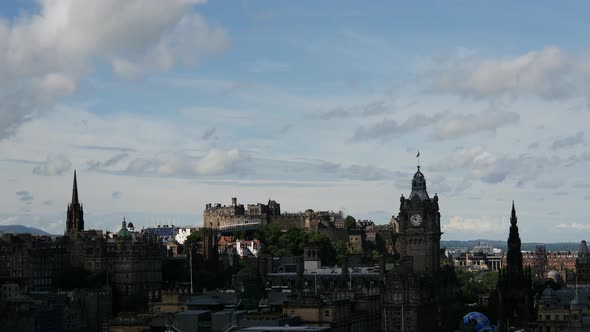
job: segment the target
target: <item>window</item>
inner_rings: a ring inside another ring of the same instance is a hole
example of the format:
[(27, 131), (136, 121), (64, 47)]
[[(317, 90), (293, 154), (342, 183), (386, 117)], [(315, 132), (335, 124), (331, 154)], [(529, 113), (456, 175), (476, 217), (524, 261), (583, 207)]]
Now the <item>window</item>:
[(330, 315), (330, 311), (329, 310), (325, 310), (324, 315), (325, 317), (329, 317)]
[(545, 317), (546, 320), (550, 320), (550, 315), (546, 315), (546, 319)]

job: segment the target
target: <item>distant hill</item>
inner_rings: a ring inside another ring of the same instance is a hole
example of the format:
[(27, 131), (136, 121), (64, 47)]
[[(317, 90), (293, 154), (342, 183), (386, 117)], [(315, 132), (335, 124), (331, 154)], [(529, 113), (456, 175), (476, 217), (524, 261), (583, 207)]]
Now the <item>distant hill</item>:
[[(493, 240), (482, 239), (478, 240), (456, 241), (441, 241), (441, 247), (445, 247), (450, 250), (461, 248), (467, 248), (471, 250), (480, 243), (483, 245), (491, 245), (492, 247), (499, 248), (505, 250), (507, 249), (507, 241)], [(543, 243), (548, 251), (577, 251), (580, 244), (579, 242), (560, 242), (556, 243)], [(534, 251), (535, 246), (542, 243), (521, 243), (521, 249), (527, 251)]]
[(0, 225), (0, 233), (24, 234), (42, 235), (51, 236), (52, 234), (46, 232), (40, 229), (35, 228), (31, 227), (27, 227), (22, 225)]

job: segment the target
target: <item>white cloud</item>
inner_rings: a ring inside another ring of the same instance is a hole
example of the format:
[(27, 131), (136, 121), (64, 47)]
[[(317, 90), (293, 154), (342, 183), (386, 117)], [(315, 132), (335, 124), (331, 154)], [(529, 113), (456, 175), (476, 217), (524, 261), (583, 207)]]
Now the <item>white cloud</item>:
[(32, 174), (48, 176), (61, 175), (70, 170), (72, 165), (71, 161), (67, 157), (63, 155), (56, 155), (54, 156), (47, 156), (46, 160), (39, 165), (34, 167), (32, 171), (34, 173)]
[(146, 71), (166, 70), (177, 64), (194, 65), (206, 58), (222, 52), (230, 46), (230, 42), (224, 30), (209, 26), (205, 19), (193, 12), (193, 7), (205, 1), (199, 0), (128, 0), (124, 1), (112, 0), (39, 0), (39, 13), (24, 13), (15, 20), (0, 20), (0, 101), (0, 140), (9, 136), (23, 123), (36, 115), (52, 108), (58, 98), (73, 94), (77, 88), (80, 80), (93, 70), (96, 59), (112, 63), (114, 72), (125, 77), (132, 78)]
[(495, 218), (484, 216), (476, 218), (466, 218), (458, 216), (452, 216), (447, 223), (443, 223), (443, 232), (467, 233), (471, 236), (482, 235), (488, 235), (491, 233), (497, 234), (506, 232), (507, 227), (501, 218)]
[(561, 223), (557, 225), (557, 228), (570, 230), (583, 231), (590, 230), (590, 225), (586, 224), (576, 223), (577, 222), (573, 222), (568, 224), (566, 223)]
[(522, 55), (497, 59), (491, 58), (481, 58), (473, 54), (461, 55), (438, 64), (431, 74), (432, 78), (428, 90), (434, 92), (452, 93), (475, 98), (496, 97), (508, 96), (513, 98), (522, 97), (536, 97), (547, 100), (561, 99), (575, 97), (588, 97), (587, 88), (590, 84), (590, 63), (585, 56), (576, 56), (568, 54), (558, 47), (554, 46), (549, 46), (539, 51), (532, 51)]
[(213, 149), (197, 162), (193, 169), (197, 175), (212, 175), (223, 174), (229, 172), (237, 167), (240, 160), (243, 156), (238, 149), (233, 149), (225, 151), (218, 149)]

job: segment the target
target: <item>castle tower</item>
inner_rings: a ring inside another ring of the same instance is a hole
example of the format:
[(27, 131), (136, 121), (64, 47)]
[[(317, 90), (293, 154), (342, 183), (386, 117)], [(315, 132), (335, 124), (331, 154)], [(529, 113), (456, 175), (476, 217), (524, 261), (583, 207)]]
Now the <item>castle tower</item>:
[(408, 200), (402, 195), (400, 199), (400, 209), (398, 217), (399, 226), (398, 237), (398, 251), (401, 257), (413, 257), (413, 272), (419, 272), (434, 273), (439, 269), (440, 261), (440, 239), (442, 234), (440, 226), (440, 217), (438, 201), (438, 196), (436, 195), (431, 199), (427, 192), (425, 178), (418, 165), (418, 168), (412, 179), (412, 189)]
[(72, 198), (70, 204), (68, 204), (66, 219), (66, 235), (75, 235), (79, 232), (83, 231), (84, 229), (83, 206), (79, 203), (76, 171), (74, 171)]
[(528, 328), (529, 321), (534, 320), (533, 311), (533, 296), (532, 273), (529, 266), (524, 270), (521, 249), (521, 242), (518, 231), (517, 218), (513, 201), (510, 222), (510, 230), (508, 240), (507, 263), (506, 268), (500, 271), (497, 287), (498, 297), (498, 326), (497, 331), (508, 331), (509, 326), (514, 326), (524, 328)]

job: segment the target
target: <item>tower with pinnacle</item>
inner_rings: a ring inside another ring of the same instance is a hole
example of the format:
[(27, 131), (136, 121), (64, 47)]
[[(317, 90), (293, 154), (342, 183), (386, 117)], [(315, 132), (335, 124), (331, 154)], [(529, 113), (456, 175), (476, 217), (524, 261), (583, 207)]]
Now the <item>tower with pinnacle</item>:
[(441, 232), (439, 205), (439, 198), (436, 194), (432, 197), (428, 195), (425, 177), (419, 165), (411, 180), (411, 191), (408, 197), (401, 196), (398, 217), (392, 217), (392, 233), (396, 240), (396, 251), (400, 258), (398, 266), (385, 272), (384, 289), (382, 293), (383, 317), (382, 327), (384, 331), (403, 331), (407, 332), (430, 331), (445, 331), (454, 330), (457, 322), (451, 321), (456, 277), (453, 266), (446, 264), (441, 265), (441, 250), (440, 246)]
[(534, 321), (533, 310), (534, 306), (533, 299), (533, 292), (532, 273), (530, 267), (523, 268), (523, 262), (521, 250), (521, 242), (518, 230), (515, 207), (513, 201), (510, 222), (511, 223), (508, 240), (507, 261), (506, 267), (500, 271), (497, 287), (498, 297), (498, 324), (497, 331), (508, 331), (511, 326), (523, 328), (528, 328), (529, 322)]
[(76, 171), (74, 169), (74, 174), (72, 196), (71, 202), (68, 205), (66, 219), (66, 229), (65, 234), (73, 236), (84, 230), (84, 223), (83, 208), (82, 204), (80, 204), (78, 196), (77, 179)]

